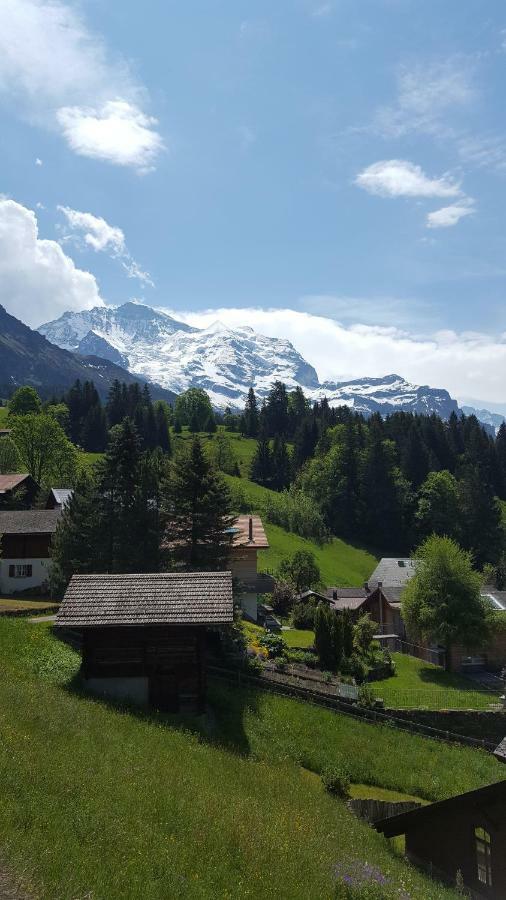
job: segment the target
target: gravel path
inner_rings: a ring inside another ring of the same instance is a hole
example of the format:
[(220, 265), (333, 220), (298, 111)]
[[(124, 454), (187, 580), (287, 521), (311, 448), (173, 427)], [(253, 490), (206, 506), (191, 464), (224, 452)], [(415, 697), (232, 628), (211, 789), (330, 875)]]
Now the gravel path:
[(1, 859), (0, 860), (0, 900), (34, 900), (34, 898), (28, 895), (20, 889), (15, 880), (5, 867)]

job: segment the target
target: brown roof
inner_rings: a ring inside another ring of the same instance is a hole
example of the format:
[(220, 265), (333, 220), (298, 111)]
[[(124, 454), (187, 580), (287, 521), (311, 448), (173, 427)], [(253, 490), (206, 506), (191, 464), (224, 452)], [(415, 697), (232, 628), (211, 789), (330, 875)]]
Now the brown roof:
[(0, 535), (15, 534), (53, 534), (56, 530), (58, 520), (61, 514), (60, 510), (2, 510), (0, 513)]
[(31, 475), (27, 473), (23, 474), (0, 474), (0, 494), (6, 492), (13, 490), (22, 485), (27, 479), (31, 479)]
[(105, 626), (138, 626), (158, 624), (177, 625), (210, 625), (229, 624), (233, 622), (232, 576), (230, 572), (186, 572), (182, 573), (102, 575), (73, 575), (56, 618), (56, 626), (84, 627)]
[[(257, 515), (240, 515), (234, 522), (232, 543), (234, 547), (243, 546), (254, 547), (258, 549), (269, 549), (269, 544), (261, 518)], [(253, 541), (249, 539), (250, 520), (252, 520), (252, 525)]]
[(345, 609), (349, 609), (354, 611), (360, 608), (366, 601), (367, 597), (349, 597), (347, 598), (343, 598), (336, 600), (331, 599), (330, 604), (331, 608), (340, 611)]

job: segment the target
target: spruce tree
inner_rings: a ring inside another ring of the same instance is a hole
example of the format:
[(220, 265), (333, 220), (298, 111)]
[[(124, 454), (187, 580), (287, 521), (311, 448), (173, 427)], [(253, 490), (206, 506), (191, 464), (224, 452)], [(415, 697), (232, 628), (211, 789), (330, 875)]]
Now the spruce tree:
[(242, 421), (243, 432), (246, 437), (257, 437), (259, 429), (259, 416), (256, 396), (253, 388), (251, 386), (249, 389)]
[(333, 615), (324, 603), (319, 603), (316, 609), (315, 614), (314, 628), (315, 632), (315, 646), (321, 667), (327, 670), (333, 670), (334, 666), (333, 640), (332, 633), (332, 621), (329, 615)]
[(205, 454), (200, 439), (195, 435), (189, 447), (186, 443), (178, 449), (171, 467), (171, 471), (163, 490), (163, 512), (165, 523), (164, 545), (167, 549), (169, 565), (183, 567), (188, 570), (222, 570), (226, 567), (230, 551), (231, 538), (230, 529), (233, 523), (230, 494), (226, 485)]
[(70, 501), (65, 506), (60, 517), (52, 546), (52, 562), (50, 572), (50, 585), (52, 597), (61, 599), (73, 574), (88, 574), (104, 571), (98, 564), (98, 551), (104, 537), (99, 526), (100, 513), (99, 506), (101, 500), (94, 481), (86, 472), (82, 472), (77, 481)]
[(271, 451), (268, 439), (262, 435), (258, 441), (256, 450), (251, 464), (250, 475), (251, 480), (263, 486), (268, 487), (271, 485), (273, 476), (273, 464)]
[(273, 441), (272, 456), (272, 477), (271, 486), (278, 491), (283, 491), (288, 487), (291, 481), (291, 460), (287, 448), (286, 443), (283, 438), (276, 436)]
[[(120, 380), (116, 379), (113, 382), (109, 391), (106, 408), (107, 419), (111, 427), (120, 424), (127, 414), (125, 399)], [(123, 383), (123, 388), (126, 386)]]

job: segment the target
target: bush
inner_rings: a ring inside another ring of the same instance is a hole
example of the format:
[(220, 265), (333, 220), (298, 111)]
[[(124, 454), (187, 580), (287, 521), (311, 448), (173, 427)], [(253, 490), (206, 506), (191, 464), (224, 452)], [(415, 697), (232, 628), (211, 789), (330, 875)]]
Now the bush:
[(316, 656), (312, 653), (300, 650), (292, 650), (288, 649), (287, 656), (290, 662), (305, 666), (312, 669), (316, 669), (317, 660)]
[(274, 657), (272, 661), (274, 662), (276, 670), (281, 672), (285, 670), (286, 669), (287, 661), (285, 657), (284, 656), (280, 656), (278, 657)]
[(266, 649), (270, 659), (273, 659), (277, 657), (286, 656), (287, 646), (284, 640), (278, 635), (270, 633), (261, 636), (259, 639), (260, 646)]
[(292, 489), (268, 498), (265, 511), (267, 521), (280, 526), (287, 530), (306, 538), (314, 540), (320, 544), (329, 540), (330, 536), (322, 515), (316, 503), (306, 494), (300, 490)]
[(386, 649), (382, 653), (382, 661), (385, 666), (388, 670), (390, 676), (394, 676), (396, 673), (396, 666), (395, 662), (392, 657), (391, 653)]
[(366, 680), (369, 670), (366, 664), (357, 654), (353, 654), (351, 657), (342, 659), (340, 670), (342, 674), (351, 675), (359, 685)]
[(323, 770), (321, 778), (324, 788), (328, 793), (343, 799), (349, 799), (350, 777), (347, 771), (342, 768), (336, 767), (330, 767)]
[(292, 625), (294, 629), (311, 630), (314, 628), (315, 612), (315, 605), (307, 601), (307, 603), (299, 603), (294, 606), (292, 614)]
[(376, 699), (374, 692), (370, 684), (364, 683), (359, 687), (358, 703), (360, 706), (369, 708), (373, 707)]
[(277, 581), (273, 592), (271, 596), (271, 603), (275, 613), (285, 618), (290, 612), (294, 605), (296, 595), (293, 587), (289, 582), (283, 581)]

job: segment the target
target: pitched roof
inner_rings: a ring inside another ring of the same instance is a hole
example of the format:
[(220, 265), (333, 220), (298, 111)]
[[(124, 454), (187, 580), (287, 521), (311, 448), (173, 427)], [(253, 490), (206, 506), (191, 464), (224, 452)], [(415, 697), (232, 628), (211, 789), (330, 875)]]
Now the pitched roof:
[(62, 507), (66, 506), (72, 497), (73, 493), (73, 489), (56, 488), (52, 488), (50, 492), (53, 497), (56, 504)]
[(102, 575), (73, 575), (56, 618), (56, 626), (84, 627), (105, 626), (139, 626), (159, 624), (176, 625), (208, 625), (231, 624), (233, 619), (232, 577), (230, 572), (186, 572), (182, 573)]
[(364, 587), (337, 587), (331, 587), (327, 588), (326, 593), (327, 598), (331, 600), (335, 599), (333, 594), (337, 594), (337, 599), (352, 598), (360, 598), (367, 599), (368, 593)]
[(457, 813), (459, 808), (478, 803), (481, 809), (485, 804), (498, 804), (502, 810), (506, 802), (506, 780), (484, 786), (484, 787), (457, 795), (448, 799), (417, 808), (409, 812), (403, 813), (375, 822), (373, 826), (387, 837), (391, 837), (407, 833), (411, 827), (430, 826), (430, 820), (440, 812), (445, 812), (452, 809)]
[(56, 530), (58, 520), (60, 516), (60, 510), (2, 510), (0, 513), (0, 535), (17, 534), (53, 534)]
[(23, 485), (24, 482), (29, 479), (33, 480), (31, 475), (28, 473), (23, 474), (0, 474), (0, 494), (13, 490)]
[(336, 600), (331, 599), (330, 604), (332, 609), (339, 611), (346, 609), (354, 611), (360, 608), (366, 601), (367, 597), (349, 597)]
[[(265, 549), (269, 548), (269, 544), (261, 518), (257, 515), (240, 515), (235, 519), (233, 527), (231, 531), (232, 535), (232, 543), (233, 547), (244, 546), (260, 549)], [(250, 519), (252, 524), (252, 540), (250, 540)]]
[(410, 558), (394, 557), (396, 558), (385, 558), (381, 559), (378, 565), (370, 577), (369, 582), (370, 587), (375, 587), (380, 581), (383, 587), (400, 587), (405, 585), (415, 573), (416, 570), (417, 560)]

